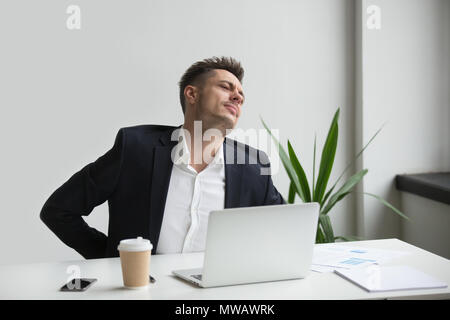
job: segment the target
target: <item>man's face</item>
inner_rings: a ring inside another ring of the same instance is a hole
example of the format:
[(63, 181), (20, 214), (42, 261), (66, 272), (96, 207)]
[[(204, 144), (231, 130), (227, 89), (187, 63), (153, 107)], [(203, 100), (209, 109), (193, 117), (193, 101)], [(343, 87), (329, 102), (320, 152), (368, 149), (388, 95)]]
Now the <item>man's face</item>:
[(199, 88), (199, 96), (198, 101), (195, 107), (196, 118), (203, 121), (204, 128), (232, 129), (234, 128), (241, 113), (241, 108), (244, 101), (244, 96), (242, 87), (240, 81), (231, 73), (225, 70), (220, 69), (216, 69), (213, 76), (208, 77), (204, 82), (203, 86)]

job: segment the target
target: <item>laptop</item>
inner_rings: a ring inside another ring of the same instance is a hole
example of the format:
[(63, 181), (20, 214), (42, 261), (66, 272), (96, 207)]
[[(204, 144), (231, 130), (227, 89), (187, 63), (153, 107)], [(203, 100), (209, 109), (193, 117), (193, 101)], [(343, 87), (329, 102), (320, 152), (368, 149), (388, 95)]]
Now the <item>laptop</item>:
[(319, 212), (319, 203), (303, 203), (227, 209), (211, 212), (208, 221), (205, 251), (204, 255), (203, 268), (176, 270), (172, 273), (183, 279), (205, 288), (212, 287), (304, 278), (309, 272), (311, 264), (316, 235)]

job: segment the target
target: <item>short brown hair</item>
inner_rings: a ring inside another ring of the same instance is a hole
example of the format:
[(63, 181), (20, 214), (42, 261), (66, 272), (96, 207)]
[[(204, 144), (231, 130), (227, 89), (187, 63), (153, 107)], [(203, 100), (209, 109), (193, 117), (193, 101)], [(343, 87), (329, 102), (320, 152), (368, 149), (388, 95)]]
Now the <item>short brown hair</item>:
[(215, 69), (222, 69), (228, 71), (233, 74), (242, 82), (244, 74), (244, 70), (239, 62), (234, 59), (230, 57), (212, 57), (195, 63), (189, 67), (183, 75), (179, 83), (180, 93), (179, 92), (181, 106), (184, 114), (185, 112), (185, 103), (184, 90), (187, 85), (203, 85), (209, 74)]

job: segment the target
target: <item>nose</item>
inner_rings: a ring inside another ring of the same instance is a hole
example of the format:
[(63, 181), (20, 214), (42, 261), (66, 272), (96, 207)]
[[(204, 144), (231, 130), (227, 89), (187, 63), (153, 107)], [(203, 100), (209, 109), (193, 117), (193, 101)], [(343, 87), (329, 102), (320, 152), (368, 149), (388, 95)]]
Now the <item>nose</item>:
[(243, 98), (240, 93), (239, 93), (236, 88), (236, 90), (233, 91), (231, 99), (234, 103), (238, 104), (242, 104), (244, 99)]

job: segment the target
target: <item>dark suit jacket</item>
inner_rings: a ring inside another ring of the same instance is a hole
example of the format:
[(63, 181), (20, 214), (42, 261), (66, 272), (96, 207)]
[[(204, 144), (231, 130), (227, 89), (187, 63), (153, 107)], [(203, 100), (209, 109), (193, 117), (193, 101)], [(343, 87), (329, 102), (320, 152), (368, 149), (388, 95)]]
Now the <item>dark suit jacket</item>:
[[(171, 134), (177, 127), (149, 125), (142, 125), (120, 129), (115, 140), (114, 146), (105, 154), (76, 173), (50, 196), (42, 208), (40, 215), (43, 222), (66, 244), (88, 259), (118, 256), (117, 246), (120, 240), (140, 236), (149, 239), (153, 245), (153, 253), (156, 253), (173, 163), (171, 159), (171, 151), (178, 141), (171, 141)], [(271, 175), (260, 175), (261, 168), (270, 166), (266, 155), (248, 146), (226, 138), (224, 142), (225, 170), (225, 208), (271, 205), (284, 203), (283, 198), (273, 185)], [(82, 217), (90, 214), (94, 208), (108, 200), (109, 210), (108, 236), (87, 225)], [(234, 164), (228, 164), (230, 157), (234, 157)], [(238, 157), (245, 155), (245, 163)]]

